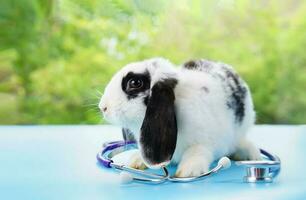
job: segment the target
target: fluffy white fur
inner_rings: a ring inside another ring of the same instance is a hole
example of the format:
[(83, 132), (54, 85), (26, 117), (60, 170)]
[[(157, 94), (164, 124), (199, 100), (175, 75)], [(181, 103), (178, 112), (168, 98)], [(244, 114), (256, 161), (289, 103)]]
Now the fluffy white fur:
[[(210, 165), (214, 160), (226, 155), (231, 155), (233, 158), (242, 160), (247, 159), (256, 160), (260, 158), (258, 149), (253, 146), (245, 137), (248, 130), (254, 123), (255, 119), (255, 114), (250, 92), (246, 84), (240, 79), (241, 83), (246, 86), (247, 91), (244, 103), (245, 105), (245, 115), (241, 123), (237, 123), (232, 110), (228, 109), (226, 103), (230, 90), (221, 80), (215, 77), (222, 74), (225, 68), (232, 71), (234, 70), (226, 64), (213, 62), (209, 72), (182, 68), (177, 68), (167, 60), (160, 58), (155, 58), (148, 60), (129, 64), (116, 73), (107, 86), (99, 104), (100, 109), (107, 107), (107, 110), (103, 113), (106, 120), (112, 123), (129, 129), (136, 134), (136, 138), (139, 138), (139, 132), (145, 115), (146, 107), (143, 102), (144, 95), (142, 96), (128, 100), (126, 95), (121, 88), (121, 83), (122, 79), (128, 72), (143, 73), (147, 70), (151, 76), (151, 88), (158, 81), (162, 79), (171, 77), (176, 78), (178, 82), (174, 90), (175, 96), (175, 107), (178, 130), (176, 149), (171, 161), (179, 164), (176, 172), (176, 176), (181, 177), (196, 176), (207, 171)], [(144, 168), (145, 166), (139, 153), (131, 157), (130, 166), (137, 168)]]

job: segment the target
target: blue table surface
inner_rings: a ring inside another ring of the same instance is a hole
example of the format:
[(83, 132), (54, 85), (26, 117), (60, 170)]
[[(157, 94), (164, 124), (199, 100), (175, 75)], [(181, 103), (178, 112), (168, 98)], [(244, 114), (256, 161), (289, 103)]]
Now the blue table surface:
[(76, 126), (0, 126), (0, 200), (15, 199), (45, 200), (50, 199), (86, 199), (90, 200), (103, 199), (192, 199), (306, 199), (306, 174), (303, 170), (306, 163), (306, 126), (279, 126), (265, 125), (255, 126), (250, 132), (248, 136), (256, 145), (279, 155), (282, 161), (282, 171), (276, 180), (270, 184), (247, 184), (242, 182), (243, 170), (235, 166), (205, 180), (191, 183), (167, 183), (160, 185), (147, 185), (136, 183), (125, 185), (120, 185), (118, 173), (113, 170), (103, 168), (96, 160), (96, 153), (100, 150), (102, 142), (121, 139), (121, 129), (108, 125), (85, 126)]

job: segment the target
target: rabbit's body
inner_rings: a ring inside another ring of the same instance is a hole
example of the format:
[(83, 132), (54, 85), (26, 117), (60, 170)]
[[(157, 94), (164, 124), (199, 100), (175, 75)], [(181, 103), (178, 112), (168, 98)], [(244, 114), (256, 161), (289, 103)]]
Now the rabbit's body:
[[(135, 76), (139, 77), (143, 83), (142, 88), (150, 81), (150, 91), (142, 89), (136, 94), (135, 90), (125, 91), (125, 81), (121, 82), (122, 89), (127, 95), (128, 103), (123, 100), (116, 105), (125, 106), (125, 112), (118, 116), (108, 117), (111, 121), (130, 129), (135, 133), (137, 139), (140, 143), (141, 158), (140, 154), (133, 157), (130, 165), (137, 168), (143, 168), (143, 158), (147, 166), (154, 167), (164, 165), (170, 161), (179, 165), (176, 175), (181, 177), (196, 176), (207, 171), (212, 161), (226, 155), (231, 155), (237, 159), (259, 159), (259, 151), (251, 144), (245, 140), (246, 131), (254, 124), (255, 114), (250, 92), (246, 84), (234, 71), (231, 67), (225, 64), (202, 60), (192, 61), (185, 64), (180, 69), (174, 68), (172, 64), (162, 59), (152, 59), (125, 68), (112, 79), (100, 104), (101, 109), (105, 109), (106, 99), (123, 97), (122, 93), (112, 97), (109, 93), (118, 89), (120, 77)], [(138, 107), (132, 110), (131, 104)], [(133, 75), (129, 74), (133, 70)]]
[[(174, 90), (176, 98), (175, 101), (175, 106), (178, 128), (178, 135), (176, 149), (173, 157), (173, 161), (178, 163), (181, 159), (184, 152), (190, 147), (196, 144), (202, 145), (214, 153), (213, 157), (217, 158), (226, 155), (232, 154), (235, 150), (240, 140), (244, 138), (248, 128), (253, 125), (255, 118), (254, 112), (249, 90), (243, 81), (239, 77), (238, 84), (245, 89), (239, 92), (244, 93), (245, 97), (241, 105), (243, 108), (230, 107), (230, 104), (233, 99), (233, 92), (228, 84), (233, 84), (234, 92), (238, 93), (237, 86), (233, 81), (228, 78), (226, 73), (230, 73), (235, 74), (231, 67), (221, 63), (216, 63), (210, 62), (210, 69), (202, 70), (199, 68), (193, 68), (189, 69), (184, 67), (178, 70), (178, 84)], [(236, 109), (244, 109), (244, 113), (240, 122), (236, 113)]]

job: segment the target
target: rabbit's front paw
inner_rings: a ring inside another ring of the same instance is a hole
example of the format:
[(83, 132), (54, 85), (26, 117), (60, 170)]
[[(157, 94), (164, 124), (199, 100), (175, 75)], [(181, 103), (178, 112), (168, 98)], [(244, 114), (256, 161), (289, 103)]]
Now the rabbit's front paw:
[(128, 165), (129, 167), (142, 170), (146, 169), (147, 167), (144, 163), (144, 162), (140, 154), (140, 152), (135, 152), (131, 157), (129, 162)]
[(180, 162), (177, 170), (175, 176), (178, 177), (185, 177), (198, 176), (202, 174), (207, 172), (209, 169), (210, 162), (212, 161), (212, 153), (202, 145), (193, 145), (185, 151)]
[(193, 157), (180, 163), (177, 170), (175, 174), (176, 177), (189, 177), (198, 176), (208, 171), (209, 167), (209, 164), (205, 159), (197, 157)]
[(231, 156), (232, 159), (235, 160), (260, 160), (263, 158), (261, 158), (259, 149), (254, 146), (253, 144), (246, 140), (242, 140), (239, 144), (239, 145), (236, 150)]

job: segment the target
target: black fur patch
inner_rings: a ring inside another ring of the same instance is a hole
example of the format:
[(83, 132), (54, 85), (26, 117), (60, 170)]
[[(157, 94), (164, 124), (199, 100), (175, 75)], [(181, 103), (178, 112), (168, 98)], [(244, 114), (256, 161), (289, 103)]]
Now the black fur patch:
[(176, 79), (170, 78), (172, 79), (166, 79), (162, 81), (157, 82), (152, 88), (152, 92), (149, 98), (146, 112), (144, 120), (141, 128), (140, 139), (140, 143), (142, 155), (146, 161), (153, 165), (168, 161), (170, 161), (175, 150), (177, 137), (177, 124), (174, 105), (175, 97), (173, 90), (177, 83)]
[(196, 69), (198, 66), (197, 62), (193, 60), (191, 60), (183, 64), (184, 68), (189, 69)]
[(210, 92), (208, 88), (205, 86), (203, 86), (202, 89), (207, 93), (209, 93)]
[[(139, 94), (144, 92), (150, 89), (150, 85), (151, 79), (150, 75), (148, 71), (144, 72), (146, 73), (136, 73), (130, 72), (122, 79), (121, 86), (123, 91), (127, 94), (127, 98), (130, 99), (137, 97)], [(131, 80), (133, 79), (137, 80), (137, 79), (141, 80), (143, 84), (142, 87), (135, 89), (129, 89), (128, 85), (130, 80)]]
[(241, 122), (242, 122), (245, 115), (245, 104), (244, 104), (246, 93), (247, 91), (245, 87), (241, 85), (238, 75), (227, 69), (224, 69), (226, 74), (226, 77), (229, 83), (228, 84), (231, 90), (231, 94), (230, 98), (227, 102), (227, 104), (228, 108), (233, 109), (235, 115), (236, 121)]
[(209, 72), (213, 66), (214, 65), (212, 61), (206, 60), (202, 60), (203, 59), (199, 60), (191, 60), (187, 62), (183, 65), (184, 68), (192, 70), (197, 70), (207, 72)]

